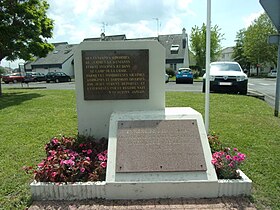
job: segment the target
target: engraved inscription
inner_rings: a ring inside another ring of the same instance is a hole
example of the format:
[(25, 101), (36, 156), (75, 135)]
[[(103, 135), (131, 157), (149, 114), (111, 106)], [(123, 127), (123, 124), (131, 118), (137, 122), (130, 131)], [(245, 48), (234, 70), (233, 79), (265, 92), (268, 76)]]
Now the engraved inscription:
[(98, 51), (82, 51), (84, 94), (84, 100), (102, 100), (125, 99), (149, 99), (149, 67), (148, 50), (100, 50)]
[(120, 173), (123, 172), (148, 172), (171, 171), (206, 171), (206, 166), (201, 141), (196, 120), (166, 120), (162, 121), (158, 120), (140, 120), (136, 121), (118, 121), (117, 143), (116, 171)]

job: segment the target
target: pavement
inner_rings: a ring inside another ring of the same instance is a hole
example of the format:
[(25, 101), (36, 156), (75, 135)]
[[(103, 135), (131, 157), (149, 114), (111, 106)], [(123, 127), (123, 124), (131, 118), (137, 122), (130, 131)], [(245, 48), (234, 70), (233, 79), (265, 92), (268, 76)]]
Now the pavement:
[(31, 210), (104, 210), (110, 209), (117, 210), (150, 209), (168, 209), (181, 210), (198, 209), (209, 210), (207, 209), (216, 210), (255, 210), (256, 208), (250, 201), (248, 197), (221, 197), (223, 198), (207, 199), (163, 199), (141, 200), (109, 200), (99, 199), (79, 201), (34, 201), (28, 209)]

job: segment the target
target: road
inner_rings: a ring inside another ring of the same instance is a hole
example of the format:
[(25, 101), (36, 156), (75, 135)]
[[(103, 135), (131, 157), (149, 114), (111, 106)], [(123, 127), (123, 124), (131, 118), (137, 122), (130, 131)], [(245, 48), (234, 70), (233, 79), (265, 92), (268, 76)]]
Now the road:
[(249, 86), (249, 90), (251, 90), (261, 94), (264, 95), (265, 101), (270, 105), (273, 107), (275, 106), (275, 102), (276, 84), (276, 78), (263, 78), (265, 79), (259, 78), (250, 78), (248, 88)]
[[(274, 106), (275, 95), (276, 85), (276, 78), (249, 78), (249, 80), (248, 87), (249, 91), (257, 92), (263, 95), (264, 95), (266, 101), (272, 106)], [(202, 92), (202, 82), (195, 82), (192, 84), (177, 84), (174, 82), (170, 82), (165, 84), (166, 91), (182, 91), (191, 92)], [(73, 82), (59, 83), (52, 83), (38, 82), (36, 83), (29, 83), (29, 87), (32, 88), (36, 88), (57, 89), (75, 89), (75, 83)], [(20, 83), (16, 84), (10, 84), (2, 84), (2, 88), (7, 88), (22, 87)], [(23, 83), (23, 87), (27, 87), (27, 85)]]

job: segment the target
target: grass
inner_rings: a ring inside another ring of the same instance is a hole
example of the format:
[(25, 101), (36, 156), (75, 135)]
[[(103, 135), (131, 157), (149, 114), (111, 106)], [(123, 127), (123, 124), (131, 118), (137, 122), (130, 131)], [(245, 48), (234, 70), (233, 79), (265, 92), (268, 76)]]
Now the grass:
[[(0, 198), (0, 209), (24, 209), (32, 203), (29, 184), (32, 180), (32, 176), (24, 173), (22, 169), (24, 165), (34, 165), (39, 162), (45, 157), (44, 150), (44, 144), (48, 142), (51, 137), (61, 134), (69, 136), (77, 135), (77, 121), (76, 104), (74, 91), (70, 90), (18, 90), (3, 89), (3, 95), (0, 99)], [(243, 96), (233, 95), (211, 94), (210, 110), (210, 129), (218, 133), (222, 142), (231, 147), (236, 147), (242, 152), (247, 154), (248, 159), (242, 169), (253, 181), (253, 194), (251, 198), (258, 208), (265, 208), (280, 209), (279, 199), (280, 191), (280, 180), (279, 178), (280, 170), (277, 164), (280, 162), (279, 150), (280, 128), (280, 119), (273, 116), (273, 109), (264, 102), (254, 98)], [(166, 92), (166, 106), (173, 107), (191, 107), (204, 114), (204, 94), (198, 93), (174, 92)]]

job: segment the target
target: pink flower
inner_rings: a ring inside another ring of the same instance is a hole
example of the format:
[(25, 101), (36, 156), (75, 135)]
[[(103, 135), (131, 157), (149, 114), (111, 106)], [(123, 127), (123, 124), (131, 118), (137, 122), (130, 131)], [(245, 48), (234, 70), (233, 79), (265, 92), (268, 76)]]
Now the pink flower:
[(239, 159), (239, 157), (238, 156), (234, 156), (233, 159), (234, 161), (238, 161)]
[(42, 162), (38, 164), (39, 169), (40, 168), (44, 167), (45, 162), (43, 160)]
[(80, 170), (83, 174), (85, 172), (85, 168), (81, 167), (83, 168), (80, 168)]
[(88, 155), (92, 153), (92, 150), (90, 149), (88, 149), (87, 152)]
[(101, 162), (100, 166), (103, 168), (106, 168), (107, 164), (106, 162)]
[(239, 150), (236, 148), (232, 149), (236, 152)]
[(84, 158), (88, 161), (90, 161), (90, 158), (88, 157)]
[(231, 162), (231, 163), (227, 165), (230, 166), (232, 169), (234, 166), (235, 165)]
[(55, 177), (57, 174), (57, 172), (52, 172), (51, 175), (53, 177)]
[(75, 163), (73, 160), (69, 159), (70, 160), (64, 160), (63, 162), (64, 164), (72, 166), (76, 164)]
[(226, 155), (226, 159), (229, 160), (231, 160), (231, 156), (230, 155)]
[(217, 160), (216, 159), (212, 159), (211, 161), (214, 166), (217, 162)]
[(50, 150), (49, 152), (51, 156), (54, 156), (57, 152), (54, 150)]
[(56, 138), (55, 137), (52, 141), (52, 143), (56, 145), (57, 144), (59, 143), (59, 140)]

